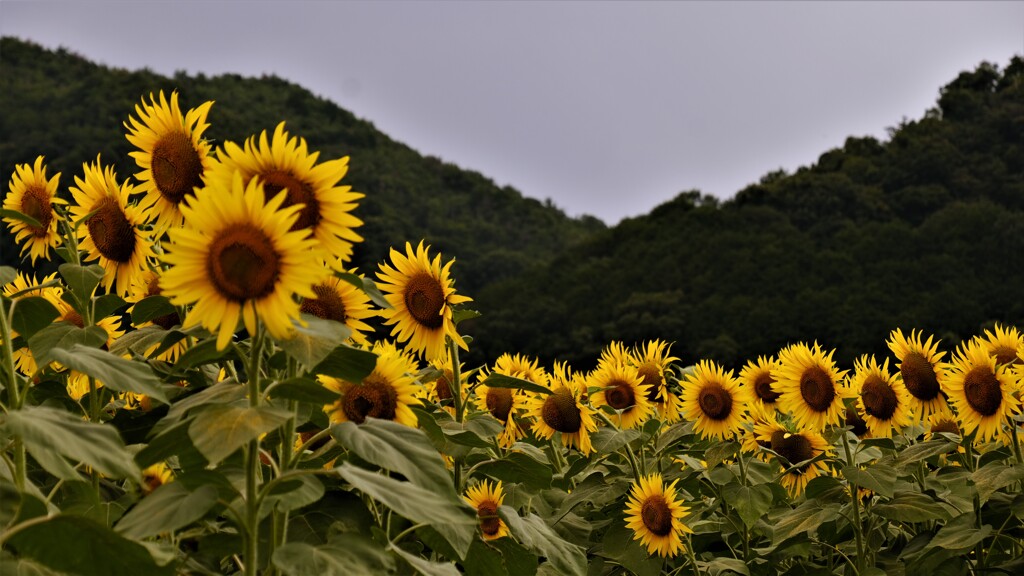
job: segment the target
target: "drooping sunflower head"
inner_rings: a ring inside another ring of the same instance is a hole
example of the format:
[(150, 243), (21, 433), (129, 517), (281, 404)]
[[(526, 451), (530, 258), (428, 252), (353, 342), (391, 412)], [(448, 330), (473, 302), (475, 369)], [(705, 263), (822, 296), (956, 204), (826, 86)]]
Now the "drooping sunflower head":
[(556, 362), (550, 375), (548, 384), (553, 393), (536, 395), (528, 398), (525, 403), (528, 416), (534, 419), (533, 431), (537, 436), (549, 441), (556, 432), (560, 433), (564, 447), (573, 446), (586, 456), (593, 451), (590, 434), (598, 429), (594, 417), (594, 410), (586, 401), (586, 386), (582, 376), (574, 372), (564, 364)]
[(816, 342), (812, 347), (802, 343), (787, 347), (780, 352), (777, 370), (774, 374), (776, 381), (775, 389), (780, 392), (779, 408), (792, 414), (800, 428), (818, 431), (824, 430), (826, 424), (838, 425), (842, 422), (844, 409), (843, 398), (850, 393), (841, 383), (846, 372), (838, 370), (832, 358), (834, 351), (824, 353)]
[(698, 432), (705, 438), (729, 439), (741, 433), (751, 401), (750, 392), (742, 387), (731, 371), (726, 371), (714, 362), (709, 360), (701, 360), (684, 380), (680, 397), (681, 412), (684, 418), (694, 422), (694, 430)]
[(1018, 355), (1018, 350), (1024, 347), (1024, 337), (1017, 328), (1012, 326), (1005, 327), (997, 323), (992, 330), (986, 330), (984, 337), (979, 337), (980, 343), (996, 360), (997, 364), (1014, 365), (1020, 365), (1024, 363)]
[(498, 510), (502, 504), (504, 498), (501, 480), (493, 485), (485, 480), (467, 489), (464, 498), (477, 512), (481, 534), (485, 540), (492, 540), (507, 536), (509, 532), (507, 526), (498, 514)]
[(888, 358), (880, 366), (873, 356), (865, 356), (855, 361), (854, 375), (851, 380), (851, 392), (856, 395), (856, 403), (872, 436), (890, 438), (894, 430), (898, 431), (911, 423), (911, 417), (909, 396), (902, 382), (889, 369)]
[(1020, 403), (1014, 394), (1017, 390), (1016, 383), (1006, 364), (999, 364), (984, 345), (974, 339), (961, 345), (941, 379), (942, 387), (956, 410), (959, 427), (966, 436), (976, 432), (976, 439), (982, 442), (1002, 436), (1002, 425), (1008, 417), (1019, 409)]
[(781, 483), (794, 498), (803, 493), (810, 480), (829, 471), (823, 460), (807, 463), (823, 453), (831, 452), (831, 448), (822, 435), (814, 431), (804, 430), (793, 432), (777, 421), (762, 428), (758, 437), (758, 443), (767, 443), (778, 456), (778, 463), (782, 469)]
[(393, 325), (391, 334), (427, 359), (435, 358), (445, 353), (447, 336), (464, 349), (469, 349), (464, 340), (457, 332), (453, 317), (453, 306), (471, 301), (468, 297), (456, 294), (450, 274), (452, 259), (442, 266), (440, 253), (429, 259), (429, 248), (421, 242), (415, 250), (407, 242), (405, 255), (392, 248), (390, 255), (393, 266), (381, 263), (378, 277), (381, 282), (380, 287), (391, 307), (380, 312), (386, 325)]
[(678, 399), (673, 392), (669, 389), (667, 375), (670, 365), (680, 359), (671, 355), (671, 344), (660, 340), (653, 340), (636, 346), (630, 353), (627, 362), (635, 367), (643, 385), (649, 386), (647, 396), (648, 401), (655, 406), (659, 416), (666, 422), (671, 423), (679, 420)]
[(408, 359), (396, 349), (377, 347), (373, 350), (379, 355), (372, 373), (357, 384), (336, 378), (322, 375), (317, 379), (327, 388), (339, 393), (340, 397), (335, 402), (325, 405), (323, 409), (332, 423), (351, 421), (361, 425), (368, 417), (390, 420), (412, 427), (418, 426), (418, 419), (410, 407), (421, 403), (417, 396), (419, 392), (415, 377), (409, 370)]
[(269, 139), (266, 131), (247, 140), (243, 148), (232, 142), (225, 143), (210, 171), (209, 182), (230, 180), (234, 172), (241, 172), (244, 183), (256, 178), (263, 183), (269, 196), (282, 191), (286, 192), (284, 207), (301, 205), (298, 219), (292, 224), (292, 230), (309, 229), (328, 262), (340, 271), (352, 255), (354, 243), (362, 242), (362, 237), (353, 231), (364, 223), (352, 214), (363, 194), (352, 191), (350, 187), (338, 185), (348, 170), (348, 157), (317, 163), (319, 152), (309, 152), (305, 139), (290, 136), (281, 121)]
[(338, 277), (330, 276), (312, 287), (315, 297), (303, 299), (300, 307), (300, 311), (325, 319), (335, 321), (345, 325), (351, 332), (350, 341), (364, 345), (369, 344), (365, 334), (374, 331), (364, 320), (377, 316), (378, 312), (372, 308), (370, 297), (365, 291)]
[(662, 557), (676, 557), (683, 549), (683, 534), (693, 532), (682, 520), (688, 510), (677, 496), (676, 491), (677, 480), (665, 487), (661, 474), (655, 473), (645, 477), (641, 477), (639, 483), (633, 483), (627, 504), (625, 518), (627, 527), (634, 532), (634, 540), (638, 540), (647, 547), (649, 555), (656, 553)]
[(587, 379), (586, 386), (590, 388), (600, 388), (590, 398), (595, 407), (607, 406), (615, 411), (611, 418), (621, 429), (631, 429), (642, 425), (654, 412), (654, 406), (648, 399), (650, 386), (645, 384), (634, 366), (610, 362), (600, 363)]
[(292, 322), (299, 318), (299, 305), (294, 295), (310, 298), (317, 296), (312, 287), (323, 280), (323, 270), (316, 256), (307, 230), (291, 231), (290, 227), (297, 216), (297, 207), (282, 208), (283, 193), (265, 201), (263, 186), (254, 180), (246, 187), (237, 175), (230, 188), (206, 187), (182, 207), (186, 226), (169, 231), (170, 242), (163, 260), (172, 266), (165, 271), (161, 280), (161, 289), (174, 305), (193, 305), (183, 324), (185, 328), (200, 324), (217, 335), (217, 349), (225, 348), (235, 332), (240, 316), (250, 334), (256, 334), (256, 318), (260, 319), (272, 336), (282, 340), (292, 335)]
[(75, 177), (76, 186), (70, 187), (75, 203), (70, 209), (72, 219), (76, 222), (87, 217), (85, 224), (79, 227), (77, 233), (80, 240), (80, 248), (87, 252), (86, 261), (97, 260), (106, 272), (101, 284), (108, 290), (113, 286), (118, 294), (126, 296), (135, 277), (147, 269), (148, 259), (154, 257), (149, 236), (138, 227), (144, 225), (144, 218), (136, 206), (129, 205), (128, 200), (135, 188), (126, 182), (119, 184), (112, 166), (102, 167), (98, 156), (95, 164), (83, 164), (84, 178)]
[(770, 410), (775, 410), (780, 394), (775, 388), (775, 379), (773, 375), (778, 369), (778, 362), (772, 357), (759, 356), (756, 362), (752, 360), (748, 361), (739, 374), (739, 380), (742, 386), (753, 392), (753, 402)]
[(913, 413), (919, 421), (927, 418), (933, 414), (948, 411), (947, 401), (938, 381), (946, 365), (941, 360), (945, 352), (938, 352), (938, 344), (931, 335), (922, 343), (922, 332), (912, 330), (908, 339), (899, 328), (893, 330), (887, 343), (899, 362), (897, 366), (902, 381), (909, 394)]
[(158, 101), (151, 93), (149, 103), (144, 99), (135, 108), (138, 119), (130, 116), (124, 124), (129, 142), (139, 150), (129, 153), (141, 170), (136, 176), (141, 183), (139, 191), (147, 193), (142, 202), (155, 219), (154, 227), (158, 232), (181, 225), (183, 217), (180, 207), (186, 198), (194, 196), (194, 190), (203, 186), (203, 176), (210, 166), (210, 146), (201, 136), (209, 126), (206, 119), (213, 102), (209, 101), (182, 114), (178, 101), (178, 93), (173, 91), (169, 102), (161, 90)]
[(33, 165), (25, 164), (16, 165), (9, 184), (9, 188), (3, 203), (4, 209), (17, 211), (34, 219), (39, 225), (30, 224), (12, 217), (3, 217), (18, 244), (22, 244), (21, 254), (29, 252), (31, 263), (35, 264), (37, 258), (48, 259), (50, 249), (56, 247), (62, 241), (58, 231), (59, 215), (54, 209), (54, 204), (66, 204), (66, 201), (56, 196), (61, 173), (55, 174), (52, 178), (48, 178), (43, 156), (38, 156)]

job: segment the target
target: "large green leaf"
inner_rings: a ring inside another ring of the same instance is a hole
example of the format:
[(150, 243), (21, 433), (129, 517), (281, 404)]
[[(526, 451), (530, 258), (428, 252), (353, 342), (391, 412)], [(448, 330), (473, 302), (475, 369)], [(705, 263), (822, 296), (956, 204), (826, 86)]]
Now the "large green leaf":
[(386, 420), (368, 418), (361, 426), (351, 422), (344, 422), (331, 427), (331, 434), (339, 443), (363, 459), (380, 467), (400, 473), (413, 483), (454, 501), (458, 499), (453, 487), (451, 477), (440, 455), (421, 430)]
[(65, 262), (58, 267), (59, 272), (68, 288), (82, 306), (91, 301), (94, 290), (105, 276), (105, 269), (100, 264), (94, 264), (87, 266), (83, 266)]
[(974, 511), (970, 511), (950, 520), (939, 530), (928, 544), (926, 548), (934, 548), (947, 551), (958, 551), (962, 552), (970, 549), (983, 540), (992, 532), (992, 526), (987, 524), (978, 529), (977, 524), (977, 518)]
[(11, 319), (11, 328), (20, 335), (27, 339), (32, 337), (35, 333), (49, 325), (60, 315), (58, 310), (47, 300), (40, 296), (28, 296), (17, 299)]
[(118, 338), (110, 348), (110, 352), (117, 356), (121, 356), (133, 354), (143, 355), (151, 348), (161, 343), (168, 333), (168, 331), (156, 325), (152, 325), (131, 331)]
[(82, 462), (111, 477), (120, 478), (127, 477), (136, 478), (141, 474), (114, 427), (84, 421), (68, 412), (43, 406), (26, 406), (22, 410), (6, 413), (4, 425), (12, 432), (22, 437), (28, 452), (50, 471), (63, 478), (78, 478), (77, 474), (68, 474), (67, 469), (51, 470), (55, 458), (63, 457), (75, 462)]
[(354, 348), (343, 344), (335, 348), (321, 361), (315, 367), (312, 371), (313, 374), (330, 376), (351, 382), (360, 382), (373, 371), (377, 361), (377, 355), (371, 352)]
[(903, 465), (911, 464), (935, 455), (943, 454), (957, 450), (958, 444), (942, 437), (939, 437), (934, 439), (909, 446), (900, 451), (898, 455), (898, 464)]
[(505, 457), (480, 464), (477, 469), (480, 473), (502, 481), (508, 484), (517, 482), (522, 484), (529, 490), (540, 491), (551, 487), (552, 477), (552, 469), (549, 463), (540, 461), (522, 452), (509, 452)]
[(460, 576), (460, 572), (452, 562), (444, 563), (427, 560), (404, 550), (396, 546), (389, 546), (388, 550), (397, 555), (407, 562), (420, 574), (427, 576)]
[(132, 324), (138, 326), (153, 319), (168, 315), (177, 313), (176, 308), (172, 305), (167, 297), (162, 295), (153, 295), (145, 298), (136, 303), (132, 309), (131, 316)]
[(839, 516), (840, 505), (833, 503), (824, 503), (814, 500), (805, 502), (793, 510), (779, 518), (774, 527), (773, 540), (774, 545), (777, 546), (786, 540), (798, 535), (815, 532), (818, 526), (825, 522), (833, 520)]
[(215, 405), (206, 408), (196, 416), (189, 427), (189, 435), (192, 439), (195, 447), (213, 466), (262, 434), (270, 432), (284, 424), (292, 415), (290, 411), (266, 407), (244, 407), (228, 405)]
[(146, 546), (125, 538), (103, 525), (83, 517), (64, 515), (58, 515), (23, 529), (11, 536), (7, 543), (18, 553), (54, 570), (83, 576), (166, 575), (175, 574), (174, 564), (160, 565)]
[(260, 517), (270, 514), (275, 508), (282, 512), (295, 510), (313, 503), (321, 499), (325, 492), (324, 484), (315, 477), (303, 471), (291, 471), (282, 476), (281, 481), (268, 495), (261, 504)]
[(545, 395), (554, 393), (551, 389), (527, 380), (493, 372), (481, 383), (491, 388), (499, 388), (518, 389)]
[(500, 507), (499, 514), (504, 520), (513, 536), (525, 547), (541, 556), (547, 557), (547, 561), (556, 572), (563, 575), (583, 576), (587, 573), (586, 555), (584, 549), (563, 539), (537, 515), (531, 513), (524, 517), (520, 517), (513, 508), (506, 505)]
[(307, 371), (313, 369), (336, 348), (350, 336), (351, 330), (343, 324), (337, 321), (322, 319), (313, 315), (302, 313), (301, 318), (305, 326), (295, 322), (293, 334), (289, 339), (275, 339), (278, 345), (282, 349), (291, 357), (300, 363)]
[[(239, 359), (234, 346), (226, 346), (223, 350), (218, 350), (216, 346), (216, 339), (211, 338), (199, 342), (187, 350), (180, 356), (175, 364), (175, 368), (179, 373), (194, 367), (226, 359)], [(177, 332), (175, 331), (170, 331), (168, 336)]]
[(991, 495), (998, 490), (1024, 479), (1024, 466), (1018, 464), (1014, 465), (1008, 465), (997, 462), (991, 462), (975, 471), (972, 476), (982, 504), (986, 503)]
[(843, 467), (842, 474), (849, 481), (855, 483), (859, 486), (870, 490), (885, 497), (893, 497), (898, 472), (892, 467), (879, 463), (874, 463), (863, 469), (855, 465)]
[(917, 492), (902, 492), (896, 494), (890, 501), (873, 506), (872, 511), (876, 515), (899, 522), (917, 523), (932, 520), (948, 520), (950, 516), (949, 512), (940, 504), (928, 496)]
[(327, 404), (337, 401), (340, 397), (338, 393), (307, 377), (297, 377), (271, 384), (273, 388), (269, 390), (271, 397), (276, 398), (293, 400), (318, 404)]
[(754, 525), (770, 509), (774, 495), (769, 485), (763, 484), (752, 486), (744, 486), (733, 484), (723, 487), (722, 492), (726, 501), (738, 514), (744, 523), (749, 527)]
[(113, 390), (143, 394), (167, 404), (169, 400), (162, 384), (147, 364), (128, 360), (114, 355), (109, 352), (75, 343), (67, 349), (56, 348), (50, 352), (53, 359), (70, 368), (91, 376)]
[(372, 279), (355, 275), (351, 273), (335, 273), (337, 277), (364, 291), (376, 305), (383, 309), (388, 309), (392, 307), (383, 295)]
[(601, 427), (591, 435), (591, 442), (594, 449), (600, 454), (605, 454), (615, 452), (619, 450), (624, 446), (640, 437), (640, 432), (637, 430), (622, 430), (610, 427)]
[(318, 546), (297, 542), (288, 543), (275, 550), (272, 558), (275, 566), (287, 576), (375, 576), (392, 572), (394, 568), (394, 560), (381, 546), (369, 538), (358, 534), (345, 533), (340, 535), (328, 544)]
[(115, 294), (105, 294), (94, 299), (93, 304), (93, 310), (94, 318), (98, 319), (102, 319), (112, 315), (121, 308), (127, 306), (127, 302), (122, 298)]
[(107, 343), (108, 336), (105, 330), (98, 326), (91, 326), (84, 328), (79, 328), (67, 322), (56, 322), (40, 330), (28, 339), (28, 344), (39, 366), (44, 367), (54, 360), (52, 353), (56, 350), (66, 350), (76, 345), (82, 345), (93, 348), (99, 348)]
[(186, 416), (190, 411), (202, 406), (234, 403), (245, 398), (247, 394), (247, 387), (233, 380), (224, 380), (185, 398), (177, 400), (171, 406), (166, 416), (153, 427), (153, 434), (160, 433), (168, 427), (176, 423)]
[(204, 485), (192, 491), (180, 482), (170, 482), (161, 486), (145, 497), (119, 520), (115, 527), (116, 531), (129, 538), (140, 539), (183, 528), (203, 517), (217, 503), (218, 491), (214, 486)]

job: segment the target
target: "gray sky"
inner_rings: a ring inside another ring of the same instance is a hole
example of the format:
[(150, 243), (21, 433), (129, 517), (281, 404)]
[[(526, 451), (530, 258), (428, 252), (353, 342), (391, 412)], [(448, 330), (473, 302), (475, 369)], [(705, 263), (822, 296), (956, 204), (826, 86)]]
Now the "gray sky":
[[(934, 104), (941, 86), (985, 59), (1004, 67), (1014, 54), (1024, 54), (1024, 2), (652, 2), (246, 2), (238, 1), (180, 2), (0, 1), (0, 32), (54, 47), (63, 46), (99, 63), (131, 69), (148, 67), (157, 72), (276, 74), (331, 100), (417, 150), (474, 170), (541, 200), (548, 197), (572, 215), (591, 213), (610, 223), (644, 213), (682, 191), (694, 188), (725, 198), (774, 169), (806, 166), (850, 135), (882, 137), (903, 118), (917, 119)], [(216, 105), (209, 117), (216, 133)]]

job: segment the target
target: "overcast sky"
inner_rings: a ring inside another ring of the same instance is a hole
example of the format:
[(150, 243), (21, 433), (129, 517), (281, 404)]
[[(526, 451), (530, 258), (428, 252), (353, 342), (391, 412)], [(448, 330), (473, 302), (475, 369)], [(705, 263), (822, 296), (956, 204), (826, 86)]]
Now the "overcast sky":
[[(940, 87), (984, 59), (1004, 67), (1014, 54), (1024, 54), (1024, 2), (651, 2), (317, 2), (285, 1), (129, 2), (0, 0), (0, 32), (52, 47), (63, 46), (101, 64), (132, 69), (147, 67), (158, 72), (276, 74), (331, 100), (417, 150), (479, 172), (535, 198), (549, 198), (572, 215), (591, 213), (610, 223), (644, 213), (682, 191), (696, 188), (726, 199), (770, 170), (807, 165), (851, 135), (884, 137), (904, 117), (916, 119), (935, 103)], [(216, 133), (216, 105), (209, 117)]]

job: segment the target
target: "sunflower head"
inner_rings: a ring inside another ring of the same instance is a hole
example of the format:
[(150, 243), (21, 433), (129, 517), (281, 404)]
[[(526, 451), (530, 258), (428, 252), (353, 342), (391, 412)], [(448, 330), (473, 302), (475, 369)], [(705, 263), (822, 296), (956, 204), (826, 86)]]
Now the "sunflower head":
[(58, 230), (59, 214), (54, 210), (54, 205), (67, 203), (56, 196), (60, 177), (60, 172), (48, 179), (43, 156), (38, 156), (32, 166), (25, 164), (16, 164), (3, 205), (4, 209), (20, 212), (34, 219), (39, 225), (34, 225), (12, 217), (3, 217), (18, 243), (23, 243), (21, 255), (28, 251), (33, 266), (38, 258), (49, 259), (49, 249), (56, 247), (62, 240)]
[(774, 388), (775, 380), (773, 373), (778, 370), (778, 362), (772, 357), (759, 356), (756, 362), (752, 360), (748, 361), (739, 374), (739, 381), (745, 388), (753, 392), (753, 400), (756, 404), (773, 410), (781, 394)]
[(980, 343), (996, 360), (997, 364), (1016, 365), (1024, 364), (1023, 360), (1018, 356), (1018, 351), (1024, 344), (1024, 338), (1016, 327), (1005, 327), (997, 323), (992, 331), (986, 329), (984, 337), (980, 337)]
[(582, 376), (574, 372), (564, 364), (556, 362), (549, 378), (548, 386), (553, 393), (531, 396), (524, 402), (528, 416), (534, 419), (533, 430), (537, 436), (549, 441), (556, 432), (561, 433), (563, 446), (574, 446), (585, 455), (593, 451), (589, 435), (598, 429), (594, 417), (594, 409), (586, 403), (586, 387)]
[(942, 387), (956, 409), (959, 426), (965, 436), (975, 432), (979, 442), (1002, 437), (1002, 426), (1005, 420), (1019, 409), (1020, 402), (1015, 396), (1017, 385), (1006, 364), (999, 364), (984, 345), (976, 340), (963, 343), (954, 356), (947, 371), (942, 375)]
[(855, 370), (851, 382), (851, 392), (856, 395), (858, 408), (863, 416), (865, 424), (874, 437), (891, 437), (894, 430), (898, 431), (911, 423), (911, 415), (909, 405), (909, 396), (902, 382), (889, 369), (888, 358), (880, 366), (873, 356), (866, 356), (855, 361)]
[(922, 342), (923, 333), (913, 330), (907, 338), (898, 327), (891, 332), (887, 345), (897, 358), (900, 377), (909, 395), (914, 414), (918, 420), (927, 419), (930, 415), (948, 410), (946, 398), (941, 389), (939, 379), (946, 365), (941, 360), (945, 352), (938, 352), (938, 341), (933, 341), (932, 335)]
[(142, 486), (143, 493), (147, 495), (159, 487), (174, 480), (172, 472), (164, 462), (159, 462), (142, 470)]
[(777, 369), (774, 373), (778, 391), (780, 392), (779, 405), (781, 409), (792, 414), (798, 426), (804, 429), (823, 430), (827, 424), (839, 425), (843, 418), (844, 404), (842, 399), (850, 393), (841, 383), (846, 372), (838, 370), (832, 358), (834, 351), (826, 353), (816, 343), (812, 346), (800, 344), (790, 346), (780, 351)]
[(501, 480), (493, 485), (485, 480), (469, 488), (463, 498), (476, 510), (479, 521), (479, 525), (482, 537), (486, 540), (497, 539), (509, 535), (508, 528), (498, 514), (498, 510), (503, 502), (503, 493)]
[(749, 391), (742, 387), (731, 371), (726, 371), (714, 362), (709, 360), (701, 360), (684, 380), (680, 397), (680, 404), (683, 417), (694, 422), (694, 430), (698, 432), (705, 438), (727, 439), (736, 436), (742, 432), (751, 400)]
[(595, 407), (607, 406), (616, 412), (612, 419), (623, 429), (631, 429), (642, 425), (654, 412), (653, 404), (648, 400), (650, 386), (644, 384), (635, 367), (630, 365), (611, 362), (600, 363), (587, 379), (587, 387), (600, 389), (591, 397)]
[(693, 531), (681, 521), (688, 510), (677, 497), (676, 490), (677, 479), (666, 487), (660, 474), (656, 473), (645, 477), (641, 477), (639, 482), (632, 485), (626, 508), (625, 518), (627, 527), (634, 531), (634, 540), (639, 540), (647, 547), (649, 555), (656, 553), (662, 557), (676, 557), (683, 549), (683, 535)]
[(364, 320), (377, 316), (378, 312), (371, 307), (371, 299), (367, 293), (341, 278), (331, 276), (311, 287), (315, 297), (303, 299), (300, 311), (325, 319), (335, 321), (345, 325), (350, 331), (350, 341), (365, 345), (369, 344), (365, 334), (374, 331)]
[(422, 404), (417, 398), (420, 392), (407, 357), (392, 347), (376, 346), (373, 350), (379, 356), (372, 372), (360, 382), (355, 383), (328, 376), (319, 376), (320, 383), (339, 394), (338, 400), (322, 407), (332, 423), (351, 421), (360, 425), (369, 417), (390, 420), (412, 427), (418, 426), (418, 419), (409, 406)]
[(830, 451), (830, 447), (821, 434), (813, 431), (803, 431), (793, 432), (776, 421), (770, 426), (766, 426), (758, 437), (759, 442), (768, 442), (772, 451), (779, 456), (779, 464), (785, 471), (780, 479), (783, 486), (795, 497), (803, 493), (809, 481), (828, 470), (823, 461), (804, 463)]
[(671, 423), (679, 420), (678, 399), (668, 386), (667, 373), (671, 364), (680, 360), (670, 354), (671, 344), (660, 340), (653, 340), (634, 347), (629, 356), (627, 362), (636, 367), (637, 372), (641, 379), (641, 384), (649, 386), (647, 396), (648, 401), (654, 405), (660, 417), (665, 421)]

